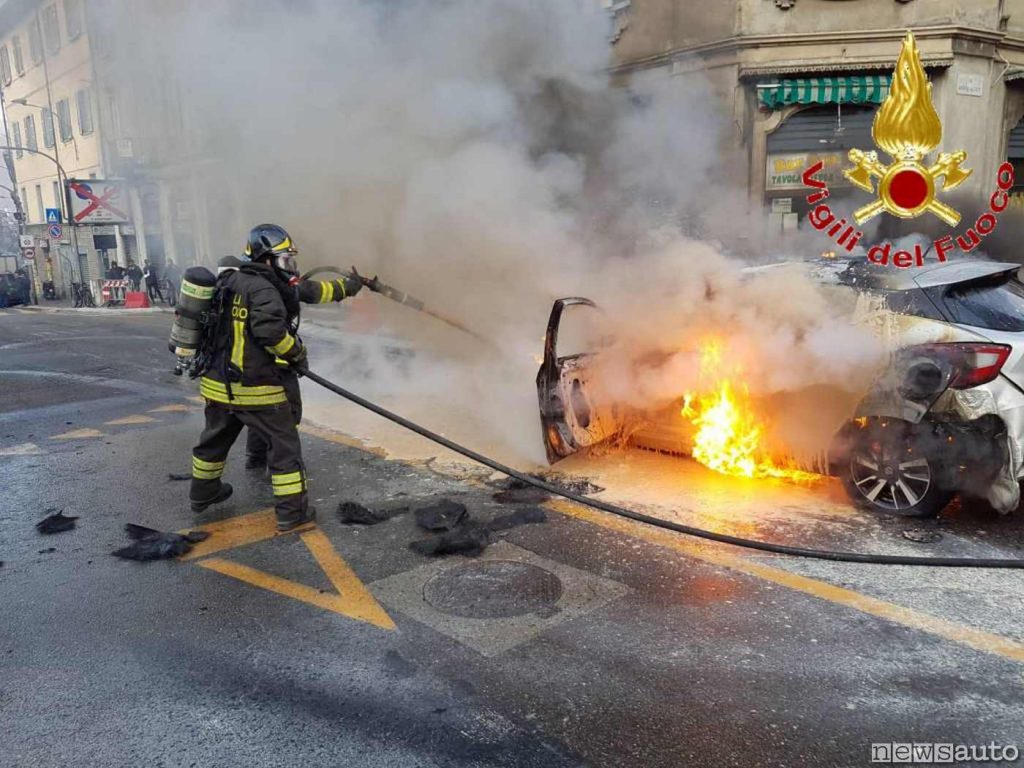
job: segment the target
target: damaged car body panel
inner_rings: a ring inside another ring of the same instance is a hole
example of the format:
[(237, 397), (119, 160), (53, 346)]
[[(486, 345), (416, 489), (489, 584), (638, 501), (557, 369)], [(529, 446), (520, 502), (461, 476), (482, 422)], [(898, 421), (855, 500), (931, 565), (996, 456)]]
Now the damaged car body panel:
[(567, 350), (565, 337), (560, 345), (559, 336), (572, 329), (562, 325), (567, 318), (582, 319), (582, 315), (599, 311), (595, 303), (581, 296), (555, 300), (546, 329), (543, 361), (536, 380), (540, 410), (542, 429), (548, 460), (553, 463), (582, 449), (597, 446), (619, 433), (622, 425), (616, 408), (606, 402), (599, 396), (591, 365), (596, 349), (587, 339)]
[[(829, 281), (855, 292), (854, 322), (872, 331), (890, 353), (889, 363), (832, 439), (826, 463), (806, 468), (841, 476), (854, 502), (902, 514), (937, 514), (957, 491), (984, 498), (1001, 513), (1014, 509), (1020, 501), (1018, 481), (1024, 476), (1024, 284), (1016, 278), (1020, 265), (965, 259), (915, 270), (884, 270), (863, 261), (847, 263), (843, 272), (828, 264)], [(594, 379), (596, 348), (569, 355), (558, 349), (563, 314), (578, 306), (592, 312), (594, 303), (578, 297), (555, 301), (549, 320), (544, 359), (537, 381), (545, 446), (551, 463), (624, 433), (624, 414), (598, 396), (600, 383)], [(665, 425), (671, 443), (679, 431), (674, 421)]]

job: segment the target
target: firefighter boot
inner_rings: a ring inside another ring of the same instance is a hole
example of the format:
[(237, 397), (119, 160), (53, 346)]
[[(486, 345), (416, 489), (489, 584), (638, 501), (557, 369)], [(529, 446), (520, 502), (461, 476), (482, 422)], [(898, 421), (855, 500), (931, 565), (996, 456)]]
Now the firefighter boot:
[(209, 507), (227, 500), (233, 494), (233, 489), (231, 485), (227, 483), (220, 483), (220, 487), (214, 495), (203, 500), (197, 500), (190, 498), (191, 509), (194, 514), (198, 514), (204, 511)]
[(315, 520), (317, 512), (314, 506), (307, 506), (306, 508), (293, 514), (282, 515), (279, 511), (277, 517), (277, 530), (280, 532), (287, 532), (311, 522)]

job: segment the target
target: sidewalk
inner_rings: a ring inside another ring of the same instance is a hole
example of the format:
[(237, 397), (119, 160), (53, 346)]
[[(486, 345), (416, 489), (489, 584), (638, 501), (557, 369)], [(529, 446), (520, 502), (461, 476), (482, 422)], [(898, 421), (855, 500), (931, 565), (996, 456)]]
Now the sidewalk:
[(97, 314), (138, 314), (173, 313), (173, 308), (163, 304), (158, 304), (149, 308), (127, 309), (118, 306), (106, 307), (74, 308), (72, 299), (61, 299), (57, 300), (40, 300), (39, 305), (25, 305), (14, 308), (31, 311), (48, 312), (75, 312)]

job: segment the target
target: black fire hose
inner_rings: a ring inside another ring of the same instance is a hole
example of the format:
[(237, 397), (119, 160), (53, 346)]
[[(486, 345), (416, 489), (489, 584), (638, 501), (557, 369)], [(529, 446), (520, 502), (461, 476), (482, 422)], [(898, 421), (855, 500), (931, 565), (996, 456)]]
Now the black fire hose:
[(711, 531), (654, 517), (606, 502), (590, 498), (541, 480), (512, 468), (446, 438), (365, 399), (339, 386), (311, 371), (305, 370), (304, 376), (340, 396), (465, 457), (536, 488), (598, 510), (660, 528), (695, 537), (744, 548), (784, 555), (813, 559), (846, 562), (897, 565), (986, 568), (1024, 569), (1024, 559), (1007, 559), (928, 557), (870, 554), (810, 549), (749, 539)]

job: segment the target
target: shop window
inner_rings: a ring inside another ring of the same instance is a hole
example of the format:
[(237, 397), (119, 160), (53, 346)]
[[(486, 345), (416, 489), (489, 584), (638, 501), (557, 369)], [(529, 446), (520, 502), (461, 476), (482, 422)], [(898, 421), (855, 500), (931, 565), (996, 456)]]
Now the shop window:
[(46, 52), (50, 54), (54, 54), (60, 49), (61, 43), (58, 15), (56, 4), (51, 4), (43, 9), (42, 14), (42, 29)]
[(26, 148), (34, 151), (38, 149), (37, 138), (34, 117), (33, 115), (27, 115), (24, 120)]
[(44, 136), (44, 144), (47, 148), (51, 148), (55, 146), (55, 138), (53, 118), (51, 111), (45, 107), (42, 111), (42, 124)]
[(14, 60), (14, 64), (15, 70), (18, 75), (23, 75), (25, 71), (21, 41), (19, 35), (14, 35), (12, 38), (12, 45)]
[(57, 101), (57, 114), (60, 137), (63, 142), (71, 141), (73, 135), (72, 131), (71, 112), (69, 98), (65, 98)]
[(82, 31), (82, 10), (80, 0), (64, 0), (63, 6), (66, 25), (67, 39), (71, 41), (79, 37)]
[(2, 45), (0, 48), (0, 81), (2, 81), (4, 85), (9, 85), (12, 80), (12, 74), (8, 49), (6, 45)]
[(87, 89), (82, 89), (77, 92), (76, 97), (80, 134), (87, 135), (93, 132), (94, 128), (91, 98), (91, 92)]
[(29, 24), (29, 48), (31, 60), (36, 64), (41, 62), (43, 58), (42, 40), (38, 16), (33, 16)]
[(11, 125), (13, 144), (16, 149), (16, 157), (21, 159), (24, 155), (22, 148), (22, 138), (20, 125), (16, 122)]

